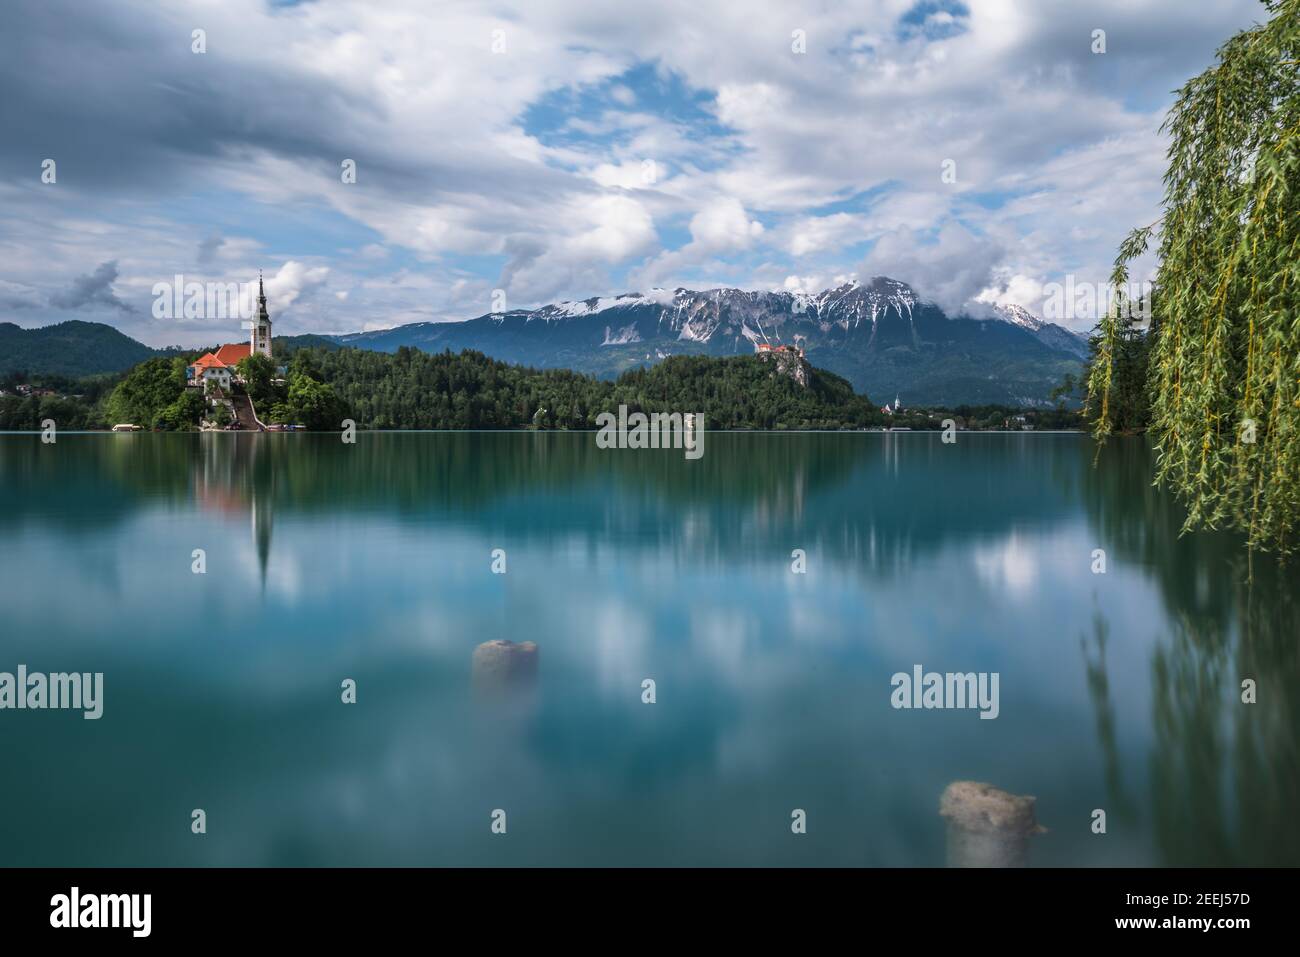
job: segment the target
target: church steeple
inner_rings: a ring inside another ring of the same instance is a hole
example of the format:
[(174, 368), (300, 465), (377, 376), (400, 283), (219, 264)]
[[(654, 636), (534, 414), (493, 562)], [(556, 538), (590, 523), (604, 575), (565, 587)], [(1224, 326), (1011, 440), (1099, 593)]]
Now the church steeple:
[(272, 332), (261, 269), (259, 270), (258, 314), (252, 326), (251, 343), (251, 353), (264, 355), (268, 358), (272, 357), (271, 346)]

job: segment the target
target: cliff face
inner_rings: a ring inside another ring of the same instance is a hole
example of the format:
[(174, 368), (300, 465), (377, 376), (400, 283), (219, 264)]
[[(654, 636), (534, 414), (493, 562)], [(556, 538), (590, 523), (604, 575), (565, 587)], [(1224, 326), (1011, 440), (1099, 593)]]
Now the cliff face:
[(760, 360), (773, 365), (773, 374), (787, 375), (803, 388), (808, 388), (811, 380), (811, 372), (809, 363), (795, 352), (773, 351), (771, 352), (761, 352), (757, 354)]

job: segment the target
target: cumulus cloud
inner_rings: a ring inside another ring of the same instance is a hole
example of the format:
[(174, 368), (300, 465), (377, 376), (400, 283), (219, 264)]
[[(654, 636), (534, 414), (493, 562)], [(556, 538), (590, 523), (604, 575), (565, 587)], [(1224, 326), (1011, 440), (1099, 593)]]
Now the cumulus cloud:
[(661, 185), (661, 178), (667, 173), (653, 158), (623, 160), (618, 163), (603, 163), (596, 166), (590, 173), (591, 178), (603, 187), (616, 187), (630, 190), (655, 188)]
[(748, 248), (754, 240), (763, 233), (763, 226), (759, 221), (750, 219), (740, 201), (732, 197), (726, 197), (711, 202), (697, 213), (690, 221), (690, 230), (694, 249), (701, 253), (708, 254)]
[(51, 304), (60, 309), (78, 310), (90, 307), (104, 307), (130, 314), (133, 308), (117, 297), (112, 288), (119, 275), (118, 264), (115, 259), (100, 264), (92, 273), (77, 277), (65, 290), (55, 293), (51, 298)]
[(0, 308), (11, 309), (27, 309), (34, 308), (40, 305), (40, 300), (36, 290), (23, 284), (0, 280)]
[[(288, 260), (276, 268), (263, 271), (263, 283), (273, 321), (290, 320), (298, 331), (326, 331), (319, 327), (316, 312), (319, 302), (319, 293), (328, 287), (332, 271), (330, 267)], [(216, 282), (238, 282), (240, 289), (239, 310), (245, 315), (255, 314), (257, 307), (256, 299), (258, 294), (257, 271), (250, 268), (211, 279)], [(196, 320), (168, 319), (170, 329), (183, 332), (190, 323), (196, 330), (195, 334), (204, 336), (203, 342), (211, 341), (213, 319), (204, 318)], [(347, 299), (347, 293), (335, 293), (333, 299), (341, 303)], [(191, 275), (187, 280), (200, 282), (199, 277)], [(277, 334), (281, 334), (285, 327), (277, 326)]]
[(866, 233), (864, 216), (841, 212), (824, 216), (800, 218), (791, 225), (785, 245), (791, 256), (801, 257), (814, 253), (841, 248), (862, 240)]
[(546, 239), (525, 235), (508, 237), (503, 248), (511, 257), (500, 275), (501, 286), (511, 294), (511, 298), (536, 301), (559, 296), (568, 288), (599, 289), (604, 268), (643, 255), (652, 249), (657, 239), (653, 218), (642, 204), (630, 196), (614, 194), (572, 203), (562, 211), (552, 235)]
[(653, 220), (646, 209), (634, 199), (623, 196), (612, 195), (600, 197), (582, 205), (581, 212), (575, 217), (586, 226), (567, 241), (568, 249), (578, 256), (594, 258), (613, 263), (622, 261), (637, 253), (645, 251), (656, 238)]
[(995, 240), (976, 235), (960, 224), (948, 223), (932, 237), (903, 227), (880, 238), (861, 265), (863, 275), (885, 275), (907, 282), (923, 297), (934, 302), (950, 315), (987, 313), (975, 300), (993, 283), (995, 269), (1005, 256), (1006, 250)]
[(975, 302), (982, 304), (1003, 306), (1018, 305), (1041, 317), (1043, 317), (1044, 283), (1035, 277), (1018, 273), (1013, 274), (1003, 268), (995, 271), (994, 283), (975, 297)]
[(214, 233), (199, 242), (196, 258), (197, 263), (203, 265), (210, 264), (215, 258), (217, 253), (225, 243), (225, 239), (219, 234)]
[(691, 241), (677, 249), (662, 253), (634, 273), (635, 280), (641, 287), (660, 286), (676, 282), (684, 282), (690, 271), (713, 258), (747, 250), (764, 234), (764, 226), (756, 219), (752, 219), (739, 201), (728, 196), (709, 201), (693, 215), (689, 223)]
[(297, 261), (290, 260), (286, 262), (272, 275), (265, 277), (264, 283), (267, 296), (274, 299), (279, 309), (287, 310), (298, 304), (307, 302), (327, 283), (330, 275), (330, 268), (323, 266), (311, 267)]

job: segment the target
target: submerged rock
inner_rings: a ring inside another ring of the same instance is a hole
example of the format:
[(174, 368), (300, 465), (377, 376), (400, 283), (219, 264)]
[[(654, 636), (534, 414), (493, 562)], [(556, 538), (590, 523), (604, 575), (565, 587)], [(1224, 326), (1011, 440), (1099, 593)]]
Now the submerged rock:
[(1035, 811), (1036, 797), (1015, 795), (986, 783), (970, 781), (955, 781), (946, 788), (940, 800), (940, 815), (947, 820), (948, 866), (953, 867), (1019, 867), (1028, 865), (1029, 838), (1047, 829), (1037, 823)]
[(519, 643), (499, 639), (482, 643), (475, 648), (472, 659), (472, 671), (474, 686), (483, 688), (514, 687), (535, 683), (538, 671), (539, 652), (536, 643), (529, 641)]

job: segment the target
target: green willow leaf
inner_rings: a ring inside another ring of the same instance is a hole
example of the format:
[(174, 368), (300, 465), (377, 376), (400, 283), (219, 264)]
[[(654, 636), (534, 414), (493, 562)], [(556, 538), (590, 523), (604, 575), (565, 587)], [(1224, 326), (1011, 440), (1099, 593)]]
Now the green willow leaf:
[[(1246, 532), (1251, 547), (1289, 553), (1300, 509), (1300, 194), (1300, 0), (1267, 0), (1270, 20), (1233, 37), (1219, 49), (1216, 64), (1182, 86), (1164, 126), (1170, 140), (1152, 305), (1156, 320), (1144, 336), (1137, 363), (1129, 360), (1133, 337), (1119, 299), (1094, 334), (1086, 409), (1099, 443), (1118, 426), (1131, 431), (1135, 403), (1140, 403), (1157, 452), (1156, 483), (1172, 489), (1187, 504), (1187, 527), (1232, 527)], [(1154, 227), (1142, 227), (1121, 242), (1111, 282), (1123, 289), (1130, 263), (1147, 249)], [(1146, 396), (1137, 399), (1123, 388), (1135, 367), (1141, 371)]]

